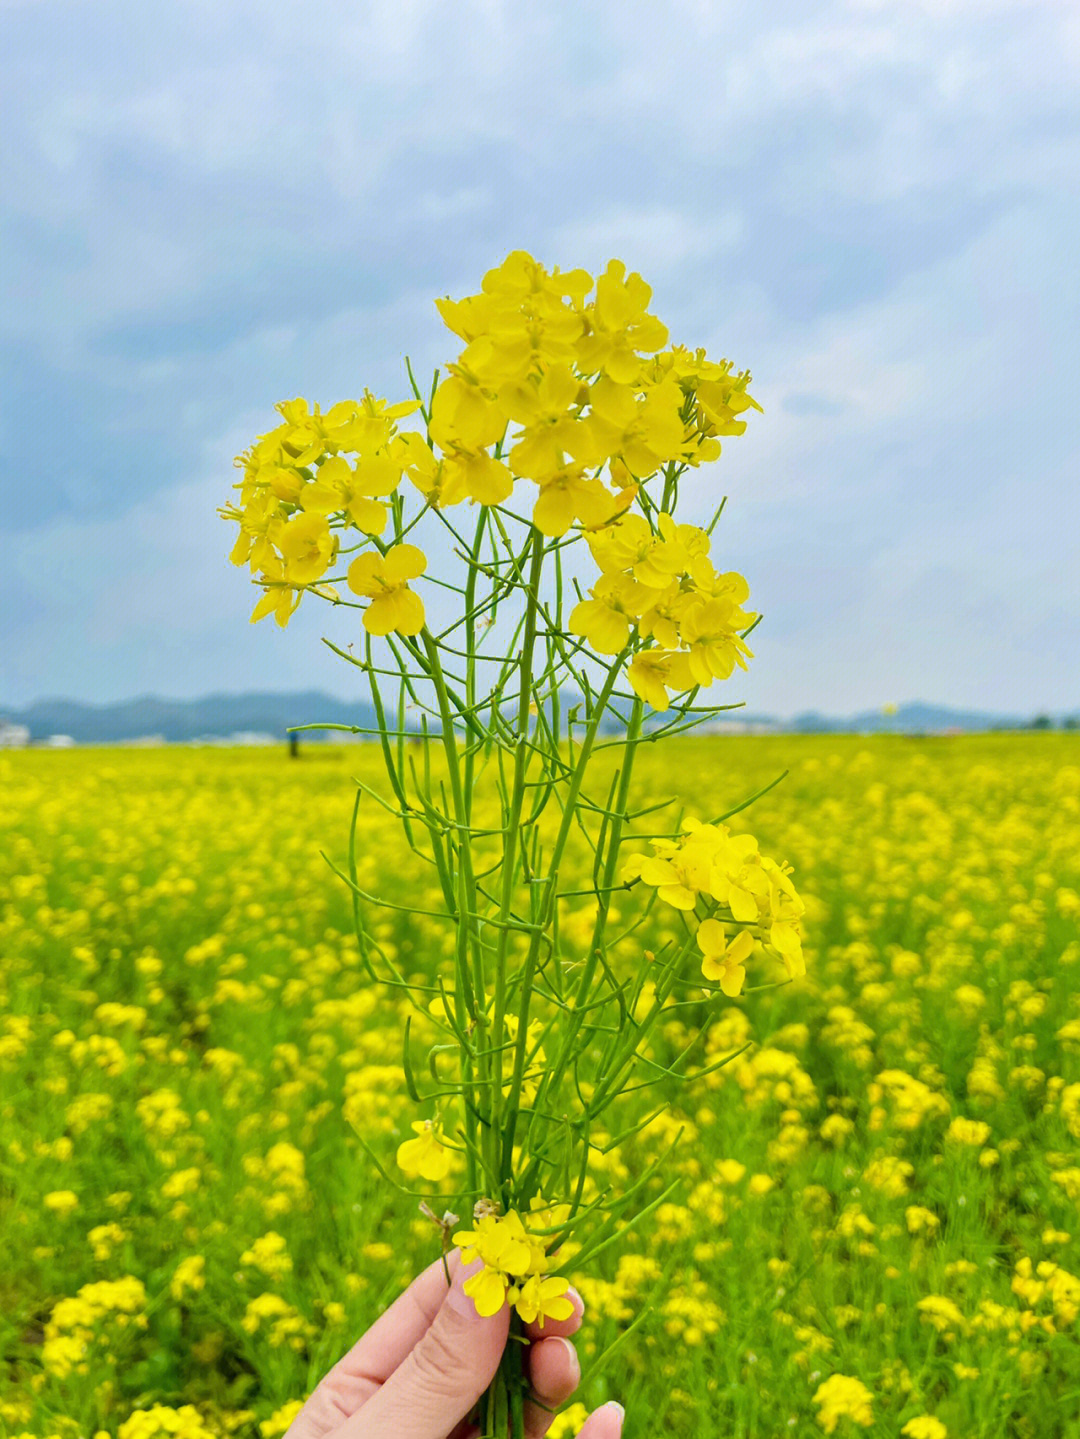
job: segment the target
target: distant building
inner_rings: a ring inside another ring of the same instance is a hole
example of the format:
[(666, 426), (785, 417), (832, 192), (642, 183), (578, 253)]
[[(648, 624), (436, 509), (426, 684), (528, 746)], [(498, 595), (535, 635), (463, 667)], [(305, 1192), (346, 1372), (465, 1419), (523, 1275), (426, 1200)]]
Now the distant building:
[(10, 723), (0, 720), (0, 748), (19, 748), (28, 747), (30, 740), (30, 731), (27, 726)]
[(63, 734), (54, 734), (47, 737), (42, 743), (44, 747), (51, 748), (66, 748), (75, 747), (76, 742), (72, 736)]
[(267, 732), (249, 731), (238, 731), (229, 735), (226, 743), (235, 746), (262, 746), (277, 745), (279, 741), (277, 737)]

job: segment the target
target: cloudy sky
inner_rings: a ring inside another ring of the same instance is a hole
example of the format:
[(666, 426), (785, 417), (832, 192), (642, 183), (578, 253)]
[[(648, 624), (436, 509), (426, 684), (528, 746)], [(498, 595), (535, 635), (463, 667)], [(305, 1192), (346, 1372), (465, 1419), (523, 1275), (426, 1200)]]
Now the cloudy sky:
[(347, 696), (354, 681), (318, 639), (340, 616), (309, 600), (288, 630), (246, 623), (256, 593), (225, 558), (233, 533), (214, 515), (236, 477), (232, 458), (277, 421), (272, 404), (300, 393), (325, 405), (363, 391), (405, 396), (404, 353), (426, 373), (458, 351), (431, 301), (470, 293), (511, 248), (526, 248), (549, 267), (601, 269), (612, 255), (644, 274), (673, 339), (751, 368), (764, 413), (699, 481), (694, 504), (730, 495), (718, 539), (724, 566), (743, 570), (765, 619), (755, 635), (757, 660), (722, 696), (786, 715), (811, 706), (837, 713), (911, 698), (1024, 713), (1080, 704), (1080, 450), (1076, 391), (1080, 380), (1080, 8), (1066, 0), (785, 3), (781, 0), (586, 0), (550, 4), (409, 0), (176, 0), (167, 8), (133, 0), (0, 0), (3, 67), (3, 504), (0, 508), (0, 708), (59, 694), (89, 700), (312, 685)]

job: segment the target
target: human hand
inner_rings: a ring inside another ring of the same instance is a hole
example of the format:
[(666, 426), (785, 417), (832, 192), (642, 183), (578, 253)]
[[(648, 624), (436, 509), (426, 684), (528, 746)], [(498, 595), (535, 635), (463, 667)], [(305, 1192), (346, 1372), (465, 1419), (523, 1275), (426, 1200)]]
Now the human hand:
[[(467, 1418), (498, 1369), (509, 1331), (509, 1306), (487, 1319), (479, 1316), (461, 1284), (479, 1265), (462, 1266), (456, 1253), (447, 1260), (453, 1283), (448, 1288), (442, 1259), (429, 1266), (322, 1379), (290, 1427), (284, 1439), (474, 1439), (479, 1430)], [(525, 1326), (529, 1341), (525, 1362), (534, 1401), (525, 1402), (526, 1439), (542, 1439), (553, 1417), (551, 1411), (571, 1396), (581, 1376), (577, 1356), (568, 1338), (580, 1325), (584, 1306), (571, 1290), (576, 1312), (569, 1319)], [(610, 1402), (594, 1412), (581, 1430), (578, 1439), (620, 1439), (623, 1416), (622, 1407)]]

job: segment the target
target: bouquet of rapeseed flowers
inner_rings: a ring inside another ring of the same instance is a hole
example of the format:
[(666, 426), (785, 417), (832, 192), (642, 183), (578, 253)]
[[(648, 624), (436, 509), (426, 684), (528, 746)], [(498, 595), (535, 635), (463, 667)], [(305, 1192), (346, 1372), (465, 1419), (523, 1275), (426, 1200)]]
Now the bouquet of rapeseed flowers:
[[(305, 595), (361, 609), (362, 652), (330, 646), (368, 679), (389, 787), (383, 795), (357, 781), (347, 872), (362, 959), (372, 979), (399, 987), (438, 1030), (423, 1093), (406, 1023), (403, 1079), (419, 1111), (396, 1158), (405, 1174), (452, 1190), (439, 1198), (470, 1211), (467, 1221), (445, 1216), (442, 1237), (482, 1264), (465, 1285), (482, 1315), (510, 1303), (522, 1323), (569, 1315), (568, 1280), (552, 1272), (568, 1240), (580, 1267), (668, 1196), (645, 1193), (666, 1155), (619, 1193), (590, 1181), (590, 1158), (628, 1138), (598, 1124), (625, 1091), (687, 1077), (650, 1057), (650, 1034), (680, 987), (712, 1002), (742, 993), (749, 966), (778, 964), (789, 979), (802, 973), (801, 903), (787, 868), (717, 816), (642, 833), (639, 821), (675, 802), (634, 808), (633, 765), (640, 745), (685, 732), (718, 712), (699, 697), (752, 658), (747, 639), (756, 623), (745, 578), (715, 563), (711, 541), (723, 505), (704, 528), (678, 520), (680, 481), (745, 429), (750, 374), (668, 342), (668, 329), (648, 311), (651, 288), (616, 259), (595, 279), (581, 269), (551, 272), (519, 250), (485, 275), (479, 294), (435, 304), (464, 349), (424, 396), (406, 359), (412, 398), (392, 405), (368, 392), (322, 411), (299, 398), (277, 405), (282, 421), (239, 458), (238, 498), (219, 512), (240, 527), (230, 559), (248, 567), (262, 591), (251, 618), (286, 625)], [(395, 814), (414, 853), (436, 874), (454, 958), (426, 984), (405, 976), (364, 917), (384, 900), (357, 883), (358, 808), (365, 797)], [(523, 1392), (513, 1344), (478, 1415), (485, 1436), (521, 1436)], [(675, 910), (677, 937), (651, 953), (635, 937), (655, 904)], [(570, 842), (591, 854), (591, 883), (573, 890), (564, 877)], [(637, 889), (640, 914), (623, 928), (612, 896)], [(565, 923), (569, 902), (589, 905), (586, 926)]]

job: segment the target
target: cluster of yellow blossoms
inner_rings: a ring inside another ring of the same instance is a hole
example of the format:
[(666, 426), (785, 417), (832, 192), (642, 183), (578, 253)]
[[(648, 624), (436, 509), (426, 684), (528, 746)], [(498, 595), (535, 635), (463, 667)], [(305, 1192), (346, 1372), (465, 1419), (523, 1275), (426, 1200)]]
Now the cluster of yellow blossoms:
[(518, 1212), (511, 1210), (504, 1215), (489, 1213), (477, 1218), (475, 1230), (454, 1233), (453, 1241), (461, 1250), (462, 1262), (469, 1264), (479, 1258), (484, 1266), (465, 1281), (464, 1291), (473, 1301), (479, 1314), (486, 1317), (496, 1314), (508, 1299), (525, 1323), (538, 1323), (542, 1329), (546, 1319), (562, 1320), (570, 1317), (575, 1307), (567, 1295), (569, 1281), (563, 1277), (546, 1274), (550, 1262), (542, 1239), (528, 1232)]
[[(624, 883), (639, 880), (656, 889), (659, 899), (684, 912), (694, 913), (700, 901), (711, 901), (729, 912), (731, 922), (710, 916), (700, 920), (696, 938), (703, 957), (703, 976), (719, 983), (726, 996), (739, 995), (745, 981), (745, 963), (759, 941), (782, 960), (791, 978), (805, 974), (800, 925), (805, 906), (791, 881), (791, 867), (761, 854), (752, 835), (733, 835), (725, 824), (706, 824), (688, 818), (684, 832), (676, 839), (651, 839), (654, 855), (632, 855), (621, 871)], [(742, 927), (729, 939), (729, 922)]]
[(818, 1420), (826, 1434), (834, 1433), (840, 1421), (849, 1419), (854, 1423), (867, 1428), (873, 1424), (872, 1403), (873, 1395), (862, 1382), (853, 1377), (836, 1372), (819, 1385), (812, 1399), (819, 1410)]
[(726, 676), (749, 654), (739, 636), (756, 618), (739, 609), (749, 592), (741, 576), (717, 573), (708, 558), (708, 534), (660, 515), (657, 531), (646, 514), (625, 515), (645, 479), (712, 460), (720, 454), (720, 437), (743, 433), (742, 412), (759, 406), (746, 391), (750, 375), (668, 343), (668, 330), (647, 311), (652, 289), (617, 259), (595, 281), (583, 270), (550, 273), (524, 251), (515, 251), (483, 278), (481, 294), (435, 302), (446, 326), (467, 343), (433, 394), (426, 433), (398, 431), (397, 422), (423, 408), (419, 399), (390, 405), (365, 390), (363, 400), (340, 402), (324, 413), (299, 398), (276, 405), (283, 421), (236, 460), (245, 469), (238, 500), (219, 511), (241, 529), (230, 556), (265, 588), (251, 620), (272, 614), (285, 627), (307, 588), (335, 601), (340, 597), (327, 578), (350, 531), (361, 549), (344, 576), (351, 592), (370, 601), (362, 620), (369, 633), (415, 635), (424, 627), (424, 602), (408, 585), (426, 570), (426, 556), (414, 545), (382, 540), (399, 487), (406, 478), (430, 508), (443, 509), (466, 501), (492, 507), (508, 501), (519, 477), (537, 486), (532, 521), (546, 537), (561, 537), (576, 523), (587, 533), (602, 579), (576, 611), (572, 627), (604, 654), (620, 654), (632, 632), (655, 644), (636, 659), (629, 675), (635, 691), (659, 710), (668, 707), (667, 690), (684, 691)]
[(75, 1296), (63, 1298), (55, 1304), (45, 1327), (42, 1361), (48, 1371), (62, 1378), (74, 1373), (90, 1374), (95, 1342), (108, 1342), (108, 1329), (146, 1328), (148, 1321), (145, 1312), (147, 1295), (142, 1281), (131, 1275), (114, 1281), (105, 1280), (84, 1284)]
[(585, 637), (598, 653), (616, 656), (630, 641), (632, 628), (655, 643), (637, 654), (629, 667), (628, 680), (637, 694), (659, 712), (669, 708), (669, 690), (677, 693), (711, 685), (715, 679), (728, 677), (752, 655), (741, 636), (758, 617), (740, 608), (750, 594), (744, 577), (735, 573), (718, 573), (709, 556), (709, 536), (703, 528), (676, 523), (670, 515), (659, 514), (656, 532), (644, 516), (632, 513), (588, 537), (589, 548), (600, 569), (602, 577), (568, 617), (570, 630)]

